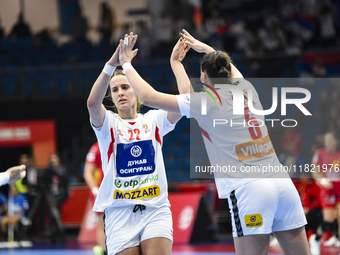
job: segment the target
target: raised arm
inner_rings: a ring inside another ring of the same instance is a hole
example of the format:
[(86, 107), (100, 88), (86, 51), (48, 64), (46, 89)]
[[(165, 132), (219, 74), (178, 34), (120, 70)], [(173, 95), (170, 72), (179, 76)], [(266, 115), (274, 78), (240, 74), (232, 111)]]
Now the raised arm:
[[(203, 53), (208, 54), (215, 51), (215, 49), (214, 49), (208, 45), (196, 39), (184, 29), (183, 28), (182, 33), (179, 34), (185, 39), (185, 44), (189, 46), (197, 52), (199, 53)], [(240, 71), (231, 63), (231, 78), (237, 79), (240, 78), (244, 78)]]
[(132, 67), (131, 62), (132, 57), (131, 50), (133, 46), (132, 43), (133, 34), (131, 32), (130, 35), (125, 35), (127, 43), (126, 45), (123, 40), (120, 40), (120, 44), (119, 59), (124, 71), (127, 78), (130, 84), (133, 88), (135, 92), (143, 104), (153, 108), (161, 109), (172, 112), (176, 113), (180, 113), (178, 105), (176, 96), (159, 92), (154, 89), (138, 74), (136, 70)]
[[(95, 82), (92, 88), (89, 96), (87, 100), (87, 106), (92, 124), (97, 127), (102, 126), (106, 114), (106, 110), (102, 102), (105, 96), (110, 79), (111, 76), (110, 73), (113, 72), (116, 67), (120, 65), (119, 62), (119, 45), (112, 56), (106, 64), (103, 70)], [(137, 54), (138, 48), (131, 53), (130, 51), (131, 59)], [(136, 35), (131, 41), (133, 47), (136, 41), (137, 37)]]
[(180, 94), (190, 93), (191, 91), (191, 87), (190, 80), (181, 62), (184, 58), (190, 47), (185, 44), (185, 39), (180, 38), (174, 47), (170, 58), (170, 64), (176, 79), (177, 86)]

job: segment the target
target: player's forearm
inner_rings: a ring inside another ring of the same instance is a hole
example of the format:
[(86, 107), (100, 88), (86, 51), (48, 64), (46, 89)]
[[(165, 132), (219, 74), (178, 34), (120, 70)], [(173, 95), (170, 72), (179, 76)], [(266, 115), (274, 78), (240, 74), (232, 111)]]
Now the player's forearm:
[(105, 117), (106, 111), (105, 107), (103, 106), (102, 102), (105, 96), (109, 82), (110, 76), (107, 74), (102, 72), (97, 79), (94, 84), (92, 88), (89, 96), (87, 100), (87, 106), (90, 116), (91, 121), (94, 126), (98, 127), (102, 125)]
[(97, 187), (97, 186), (94, 180), (93, 176), (87, 175), (89, 174), (84, 174), (84, 178), (87, 185), (90, 189), (92, 189), (96, 187)]
[(208, 54), (215, 51), (215, 49), (214, 49), (210, 46), (206, 44), (204, 44), (204, 48), (203, 49), (206, 54)]
[(185, 70), (183, 65), (180, 61), (176, 60), (172, 61), (171, 62), (171, 67), (175, 76), (177, 84), (178, 89), (180, 94), (190, 93), (191, 83), (190, 85), (190, 80)]
[(230, 66), (231, 64), (231, 78), (237, 79), (238, 78), (244, 78), (241, 72), (231, 63)]
[(84, 168), (84, 174), (83, 176), (86, 183), (90, 189), (97, 187), (94, 176), (95, 174), (95, 169), (96, 167), (90, 163), (86, 162)]
[(87, 102), (88, 107), (91, 108), (100, 107), (105, 96), (109, 82), (110, 77), (106, 74), (103, 72), (101, 72), (99, 76), (95, 82), (92, 88), (89, 96)]
[(125, 74), (130, 84), (133, 88), (136, 94), (140, 100), (144, 105), (148, 105), (157, 99), (157, 94), (160, 92), (158, 92), (140, 76), (136, 70), (133, 67), (125, 71)]

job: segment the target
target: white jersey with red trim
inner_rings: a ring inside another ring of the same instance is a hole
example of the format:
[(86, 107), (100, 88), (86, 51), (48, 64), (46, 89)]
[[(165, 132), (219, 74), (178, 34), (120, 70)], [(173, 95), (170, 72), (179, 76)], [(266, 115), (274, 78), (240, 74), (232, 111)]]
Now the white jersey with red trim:
[[(215, 103), (205, 92), (177, 95), (178, 102), (181, 114), (189, 118), (195, 118), (200, 127), (205, 146), (210, 162), (210, 169), (214, 167), (214, 175), (218, 193), (220, 198), (225, 198), (229, 196), (230, 192), (243, 185), (258, 178), (262, 178), (271, 176), (278, 171), (282, 171), (282, 166), (278, 159), (268, 134), (264, 116), (255, 115), (248, 109), (248, 96), (251, 91), (252, 95), (252, 102), (255, 109), (259, 110), (263, 110), (258, 94), (252, 84), (245, 80), (240, 80), (234, 85), (229, 85), (216, 90), (220, 99), (214, 94)], [(244, 102), (244, 115), (233, 115), (233, 96), (231, 88), (236, 86), (243, 92)], [(206, 114), (202, 116), (202, 104), (202, 100), (206, 102)], [(283, 177), (290, 177), (285, 172)], [(195, 171), (200, 167), (194, 166)]]
[(168, 197), (168, 190), (162, 151), (163, 136), (174, 129), (175, 125), (170, 123), (167, 118), (167, 112), (162, 110), (151, 110), (144, 114), (139, 114), (136, 119), (129, 120), (120, 118), (119, 115), (107, 110), (103, 125), (99, 128), (92, 126), (96, 134), (101, 154), (102, 168), (104, 173), (104, 177), (94, 204), (94, 211), (102, 212), (109, 207), (119, 207), (134, 204), (142, 204), (146, 206), (158, 207), (165, 204), (169, 204)]

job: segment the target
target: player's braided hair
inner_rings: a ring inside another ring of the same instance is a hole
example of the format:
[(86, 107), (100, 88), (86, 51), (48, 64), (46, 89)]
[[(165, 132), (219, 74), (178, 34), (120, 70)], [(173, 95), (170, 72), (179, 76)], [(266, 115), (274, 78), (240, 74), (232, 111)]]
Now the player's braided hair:
[[(111, 90), (109, 85), (108, 84), (107, 92), (105, 98), (111, 102), (111, 105), (105, 105), (107, 108), (115, 112), (116, 113), (118, 113), (118, 109), (117, 108), (114, 104), (112, 100), (111, 94)], [(112, 75), (110, 79), (110, 80), (114, 77), (120, 75), (126, 76), (125, 75), (122, 69), (116, 69), (114, 73)], [(139, 98), (136, 95), (137, 112), (139, 112), (142, 104)]]

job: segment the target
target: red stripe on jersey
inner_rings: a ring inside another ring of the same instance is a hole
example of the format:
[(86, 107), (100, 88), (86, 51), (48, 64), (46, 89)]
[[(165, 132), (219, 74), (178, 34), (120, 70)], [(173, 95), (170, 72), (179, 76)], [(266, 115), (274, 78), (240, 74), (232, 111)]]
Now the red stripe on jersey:
[(207, 131), (206, 131), (202, 128), (200, 126), (200, 128), (202, 135), (203, 135), (212, 143), (211, 139)]
[(159, 134), (159, 130), (157, 126), (156, 127), (155, 137), (156, 141), (157, 141), (161, 144), (159, 145), (163, 145), (161, 143), (161, 140)]
[(113, 145), (115, 141), (114, 137), (113, 128), (110, 129), (111, 137), (111, 142), (109, 146), (108, 153), (107, 151), (108, 155), (108, 163), (113, 152)]
[(131, 125), (133, 125), (137, 122), (127, 122)]

